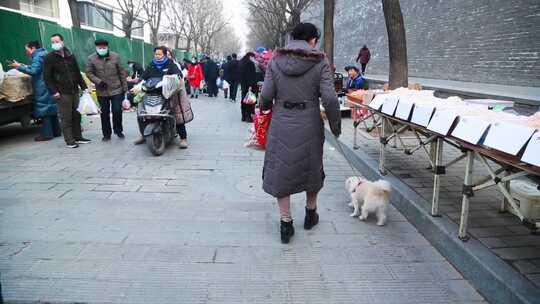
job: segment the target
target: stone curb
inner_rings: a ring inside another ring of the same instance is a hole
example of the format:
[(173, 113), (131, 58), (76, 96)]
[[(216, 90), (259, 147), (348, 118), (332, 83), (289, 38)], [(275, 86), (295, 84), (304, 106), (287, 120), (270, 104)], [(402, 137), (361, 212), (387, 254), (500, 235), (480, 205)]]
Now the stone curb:
[(536, 304), (540, 303), (540, 290), (519, 273), (476, 240), (472, 238), (467, 242), (463, 242), (457, 238), (458, 226), (445, 217), (431, 217), (428, 209), (429, 203), (401, 180), (389, 172), (386, 176), (380, 175), (377, 162), (360, 149), (354, 151), (332, 135), (329, 131), (325, 129), (327, 142), (345, 154), (344, 157), (363, 175), (370, 180), (383, 178), (391, 183), (393, 188), (392, 203), (441, 254), (491, 303), (507, 304), (511, 303)]

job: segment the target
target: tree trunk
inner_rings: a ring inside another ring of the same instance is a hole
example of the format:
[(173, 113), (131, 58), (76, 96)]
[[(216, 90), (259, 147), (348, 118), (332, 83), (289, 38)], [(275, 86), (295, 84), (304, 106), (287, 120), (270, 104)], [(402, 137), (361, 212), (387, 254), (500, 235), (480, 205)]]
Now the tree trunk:
[(180, 36), (179, 34), (175, 34), (175, 49), (179, 49)]
[(72, 22), (72, 27), (75, 28), (80, 28), (81, 26), (78, 9), (78, 4), (77, 0), (69, 0), (68, 3), (69, 5)]
[(334, 63), (334, 14), (335, 0), (324, 0), (324, 51), (326, 54), (329, 61), (331, 68)]
[(157, 45), (159, 44), (158, 37), (158, 29), (156, 28), (157, 29), (152, 29), (152, 33), (151, 38), (152, 44)]
[(401, 87), (408, 87), (408, 65), (407, 56), (406, 37), (404, 23), (399, 0), (382, 0), (383, 10), (388, 34), (389, 56), (390, 67), (389, 76), (389, 85), (390, 89), (393, 89)]

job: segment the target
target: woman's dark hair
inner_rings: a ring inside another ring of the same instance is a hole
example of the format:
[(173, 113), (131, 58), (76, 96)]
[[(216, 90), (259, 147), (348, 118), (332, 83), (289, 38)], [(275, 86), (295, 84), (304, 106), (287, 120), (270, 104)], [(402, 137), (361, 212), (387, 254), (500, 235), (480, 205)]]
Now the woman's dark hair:
[(54, 33), (56, 34), (52, 34), (51, 37), (51, 38), (54, 37), (59, 37), (61, 41), (64, 41), (64, 37), (60, 34), (58, 33)]
[(318, 41), (320, 37), (320, 33), (317, 27), (314, 25), (310, 23), (299, 23), (299, 24), (295, 26), (295, 27), (291, 33), (292, 38), (295, 40), (300, 40), (309, 41), (313, 39), (314, 38)]
[(251, 60), (248, 58), (253, 57), (255, 57), (255, 54), (253, 52), (249, 52), (247, 53), (242, 57), (241, 61), (244, 62)]
[(34, 48), (38, 49), (42, 47), (41, 46), (39, 42), (37, 41), (31, 41), (27, 43), (26, 44), (25, 46), (29, 48)]
[(159, 46), (154, 48), (154, 54), (157, 50), (161, 50), (162, 51), (164, 55), (166, 55), (168, 50), (166, 47), (162, 46)]

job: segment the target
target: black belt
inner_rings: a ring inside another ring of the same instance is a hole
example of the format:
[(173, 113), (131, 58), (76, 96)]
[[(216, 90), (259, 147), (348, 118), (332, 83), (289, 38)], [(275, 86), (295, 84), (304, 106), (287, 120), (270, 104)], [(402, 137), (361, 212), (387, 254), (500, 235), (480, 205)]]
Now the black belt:
[(291, 102), (285, 101), (278, 104), (282, 104), (285, 109), (296, 109), (303, 110), (309, 107), (317, 105), (317, 103), (313, 102)]

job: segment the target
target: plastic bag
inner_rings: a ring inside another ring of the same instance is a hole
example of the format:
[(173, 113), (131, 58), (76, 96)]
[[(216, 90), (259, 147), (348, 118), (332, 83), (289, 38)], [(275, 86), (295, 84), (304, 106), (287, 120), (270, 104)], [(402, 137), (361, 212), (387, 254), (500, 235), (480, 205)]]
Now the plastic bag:
[(248, 93), (242, 101), (242, 103), (249, 105), (252, 105), (256, 103), (257, 102), (257, 98), (255, 94), (249, 89)]
[(248, 141), (243, 145), (248, 148), (252, 148), (256, 150), (265, 150), (267, 137), (268, 132), (272, 115), (271, 109), (268, 111), (258, 111), (255, 116), (253, 124), (249, 131), (250, 135)]
[(179, 75), (164, 75), (162, 81), (162, 93), (165, 98), (168, 99), (180, 89), (180, 80), (178, 76)]
[(95, 115), (99, 114), (99, 109), (97, 105), (92, 98), (90, 94), (85, 92), (80, 98), (79, 103), (77, 110), (81, 115)]
[(123, 101), (122, 102), (122, 106), (123, 110), (127, 110), (126, 111), (131, 109), (131, 103), (128, 98), (126, 94), (125, 97)]

